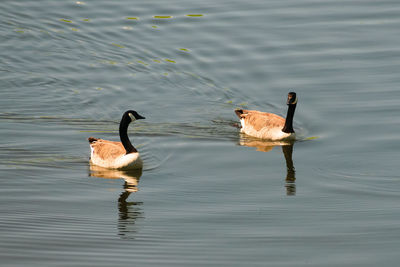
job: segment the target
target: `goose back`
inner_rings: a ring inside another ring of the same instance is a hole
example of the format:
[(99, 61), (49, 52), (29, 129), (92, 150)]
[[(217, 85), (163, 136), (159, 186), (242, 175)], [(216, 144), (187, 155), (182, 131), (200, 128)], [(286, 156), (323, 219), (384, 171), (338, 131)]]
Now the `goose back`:
[(285, 124), (285, 119), (278, 115), (271, 113), (262, 112), (254, 110), (248, 110), (240, 109), (235, 111), (240, 120), (241, 124), (241, 132), (251, 136), (263, 139), (274, 140), (294, 139), (294, 133), (286, 133), (281, 130)]

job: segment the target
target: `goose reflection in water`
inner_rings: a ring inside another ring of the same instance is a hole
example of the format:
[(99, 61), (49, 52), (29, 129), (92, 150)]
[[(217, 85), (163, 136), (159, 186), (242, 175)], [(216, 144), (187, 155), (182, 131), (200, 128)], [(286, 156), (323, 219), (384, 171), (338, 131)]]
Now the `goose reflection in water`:
[(268, 152), (272, 150), (276, 146), (281, 146), (284, 156), (286, 163), (286, 180), (285, 178), (286, 184), (285, 183), (286, 191), (287, 196), (296, 195), (295, 174), (295, 170), (292, 158), (294, 141), (266, 141), (254, 138), (241, 134), (239, 141), (239, 145), (244, 146), (251, 147), (255, 147), (259, 151), (264, 152)]
[(134, 239), (134, 235), (137, 231), (137, 227), (135, 225), (138, 218), (143, 218), (143, 212), (140, 207), (144, 202), (127, 201), (128, 197), (133, 193), (138, 191), (138, 185), (140, 178), (142, 174), (142, 169), (126, 171), (107, 169), (90, 164), (90, 171), (89, 175), (93, 177), (103, 178), (110, 179), (124, 179), (123, 192), (119, 195), (118, 202), (118, 208), (119, 214), (118, 223), (119, 235), (124, 239)]

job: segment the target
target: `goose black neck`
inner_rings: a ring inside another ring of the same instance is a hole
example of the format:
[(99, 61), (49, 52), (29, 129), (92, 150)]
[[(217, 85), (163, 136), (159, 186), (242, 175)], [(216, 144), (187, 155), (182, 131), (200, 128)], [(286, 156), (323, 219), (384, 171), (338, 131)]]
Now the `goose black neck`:
[(286, 118), (285, 124), (282, 130), (283, 132), (288, 133), (294, 133), (293, 124), (293, 119), (296, 107), (296, 104), (293, 104), (289, 105)]
[(120, 135), (120, 139), (126, 151), (126, 154), (137, 152), (137, 151), (134, 147), (130, 141), (128, 137), (127, 130), (130, 122), (128, 121), (131, 119), (123, 117), (120, 123), (119, 132)]

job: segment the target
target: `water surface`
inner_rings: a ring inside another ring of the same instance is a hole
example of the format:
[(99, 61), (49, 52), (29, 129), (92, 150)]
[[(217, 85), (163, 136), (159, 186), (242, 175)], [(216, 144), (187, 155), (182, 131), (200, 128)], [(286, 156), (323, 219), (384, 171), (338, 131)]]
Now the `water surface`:
[[(396, 1), (202, 1), (1, 1), (0, 6), (0, 184), (0, 259), (5, 266), (127, 266), (202, 266), (206, 265), (251, 266), (397, 266), (400, 241), (399, 213), (400, 177), (398, 172), (400, 73), (400, 4)], [(88, 136), (118, 140), (118, 121), (126, 109), (134, 109), (147, 118), (130, 126), (129, 135), (142, 155), (145, 165), (142, 172), (128, 173), (97, 170), (89, 166)], [(289, 91), (296, 91), (299, 97), (295, 118), (295, 128), (300, 140), (292, 144), (262, 142), (239, 134), (234, 109), (240, 107), (286, 115), (286, 96)]]

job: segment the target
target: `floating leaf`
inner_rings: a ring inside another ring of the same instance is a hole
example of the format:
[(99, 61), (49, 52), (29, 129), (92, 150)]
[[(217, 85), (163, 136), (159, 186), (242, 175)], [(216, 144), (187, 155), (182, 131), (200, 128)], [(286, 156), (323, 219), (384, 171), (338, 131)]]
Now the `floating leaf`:
[(125, 46), (114, 43), (112, 43), (112, 45), (120, 48), (125, 48)]
[(157, 59), (153, 59), (153, 61), (157, 63), (161, 63), (161, 61)]
[(88, 22), (91, 20), (87, 18), (85, 19), (83, 19), (83, 21)]
[(159, 28), (155, 25), (152, 25), (152, 28)]
[(140, 60), (138, 60), (137, 63), (142, 64), (146, 66), (148, 65), (148, 64)]
[(116, 61), (108, 60), (102, 60), (101, 62), (105, 64), (115, 65), (118, 63)]
[(139, 20), (139, 18), (137, 17), (128, 17), (125, 19), (132, 20)]
[(176, 61), (169, 59), (165, 59), (166, 62), (172, 63), (176, 63)]
[(153, 16), (153, 18), (158, 19), (169, 19), (174, 17), (172, 16), (162, 16), (156, 15), (158, 16)]
[(312, 140), (320, 138), (317, 136), (311, 136), (313, 137), (308, 137), (303, 140)]
[(72, 23), (72, 21), (70, 20), (64, 19), (60, 19), (60, 21), (68, 23)]
[(192, 17), (201, 17), (204, 15), (200, 14), (188, 14), (185, 16)]
[(189, 50), (185, 48), (180, 48), (179, 50), (186, 52), (189, 52)]
[(78, 32), (79, 30), (76, 28), (71, 28), (72, 31)]

